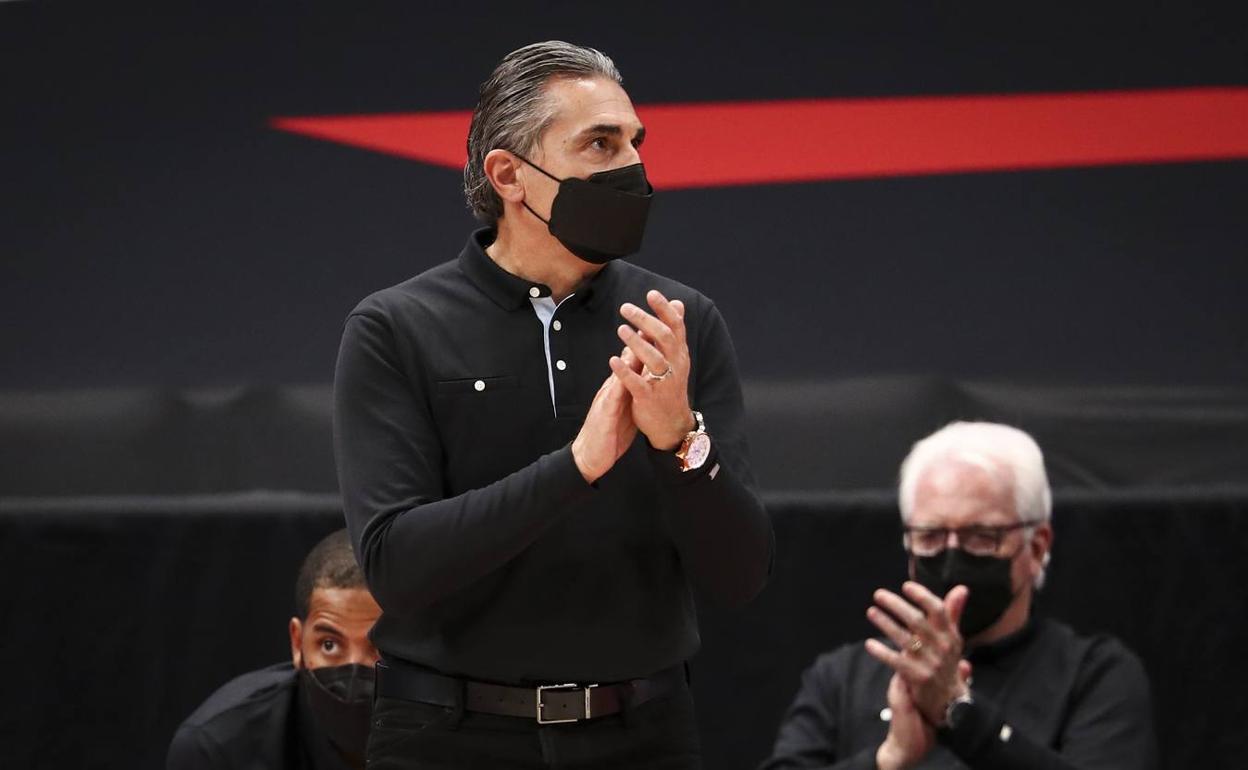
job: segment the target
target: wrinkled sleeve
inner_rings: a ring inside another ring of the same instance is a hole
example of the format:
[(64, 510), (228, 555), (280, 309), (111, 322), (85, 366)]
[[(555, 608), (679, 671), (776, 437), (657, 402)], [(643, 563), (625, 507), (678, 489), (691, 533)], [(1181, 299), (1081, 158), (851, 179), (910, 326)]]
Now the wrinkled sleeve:
[(759, 499), (750, 465), (745, 430), (744, 404), (735, 352), (724, 320), (713, 304), (700, 299), (705, 305), (690, 348), (693, 368), (690, 379), (690, 401), (693, 409), (702, 412), (712, 441), (712, 454), (700, 469), (683, 473), (673, 453), (649, 450), (666, 495), (665, 504), (672, 536), (692, 584), (713, 603), (731, 607), (746, 603), (763, 588), (771, 569), (775, 542), (770, 519)]
[(1151, 702), (1146, 674), (1138, 659), (1118, 642), (1107, 639), (1093, 646), (1083, 664), (1071, 696), (1070, 711), (1056, 749), (1046, 746), (1011, 728), (993, 703), (976, 695), (976, 702), (956, 731), (940, 731), (939, 739), (970, 767), (979, 770), (1152, 770), (1158, 766), (1158, 756), (1153, 729)]
[(182, 724), (175, 734), (168, 751), (166, 763), (167, 770), (229, 770), (230, 764), (222, 753), (217, 743), (202, 730), (190, 725)]
[(841, 701), (840, 692), (845, 685), (843, 668), (839, 665), (842, 655), (834, 653), (820, 658), (804, 672), (799, 691), (786, 713), (780, 726), (771, 757), (760, 765), (759, 770), (875, 770), (875, 748), (865, 749), (847, 757), (838, 756), (839, 733), (842, 728), (838, 707)]
[(472, 583), (510, 561), (539, 536), (550, 523), (596, 492), (578, 472), (568, 446), (539, 458), (531, 464), (484, 487), (447, 498), (443, 474), (443, 450), (422, 376), (406, 372), (399, 359), (391, 323), (379, 313), (357, 311), (347, 319), (337, 361), (334, 389), (334, 443), (339, 482), (349, 532), (370, 589), (386, 612), (396, 612), (428, 605)]

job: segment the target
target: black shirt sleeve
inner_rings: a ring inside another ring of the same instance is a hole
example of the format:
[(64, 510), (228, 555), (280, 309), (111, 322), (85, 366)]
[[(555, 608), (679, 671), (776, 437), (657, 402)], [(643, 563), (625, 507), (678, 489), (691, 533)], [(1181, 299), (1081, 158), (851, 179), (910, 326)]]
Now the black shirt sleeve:
[(837, 708), (841, 701), (840, 689), (846, 681), (843, 669), (844, 651), (821, 657), (804, 672), (798, 693), (781, 723), (771, 757), (760, 765), (759, 770), (875, 770), (875, 747), (865, 748), (847, 757), (838, 756), (839, 733), (843, 729)]
[(340, 486), (348, 526), (366, 579), (380, 606), (389, 610), (426, 606), (471, 583), (508, 562), (536, 539), (549, 524), (595, 493), (580, 474), (567, 447), (537, 458), (533, 463), (486, 486), (446, 498), (442, 477), (443, 451), (420, 376), (409, 377), (402, 367), (392, 332), (381, 316), (359, 311), (348, 318), (339, 353), (334, 386), (334, 435)]
[(978, 695), (956, 730), (941, 730), (938, 738), (970, 767), (979, 770), (1150, 770), (1158, 766), (1147, 677), (1138, 659), (1117, 641), (1103, 639), (1092, 645), (1082, 665), (1073, 691), (1063, 729), (1055, 747), (1046, 746), (1011, 728), (992, 702)]
[(169, 748), (166, 764), (167, 770), (229, 770), (231, 764), (216, 742), (206, 731), (193, 726), (184, 724), (176, 732)]
[(690, 580), (706, 598), (725, 606), (743, 605), (761, 591), (770, 572), (774, 548), (774, 538), (770, 520), (757, 495), (749, 465), (744, 426), (744, 404), (733, 346), (724, 320), (714, 305), (708, 301), (695, 340), (690, 342), (692, 364), (690, 400), (693, 408), (702, 412), (712, 441), (712, 455), (700, 469), (682, 473), (673, 452), (649, 451), (661, 483), (666, 487), (665, 503), (671, 533)]

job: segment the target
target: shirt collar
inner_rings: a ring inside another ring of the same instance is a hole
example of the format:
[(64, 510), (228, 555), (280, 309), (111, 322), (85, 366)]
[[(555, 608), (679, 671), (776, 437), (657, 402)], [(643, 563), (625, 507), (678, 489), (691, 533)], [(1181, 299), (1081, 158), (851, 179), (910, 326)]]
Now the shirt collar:
[[(476, 230), (470, 236), (459, 257), (460, 268), (472, 283), (502, 308), (513, 311), (530, 305), (529, 299), (551, 296), (552, 292), (549, 286), (511, 274), (496, 263), (484, 250), (495, 240), (496, 230), (487, 227)], [(575, 289), (573, 300), (593, 310), (609, 292), (604, 289), (613, 281), (614, 272), (613, 265), (609, 263)]]
[(594, 310), (606, 299), (611, 295), (610, 288), (614, 282), (618, 269), (614, 262), (608, 262), (600, 270), (577, 287), (575, 294), (587, 309)]
[(1026, 646), (1035, 637), (1037, 622), (1030, 617), (1024, 626), (1014, 633), (993, 642), (973, 647), (967, 651), (967, 659), (973, 662), (989, 662), (998, 660)]
[(551, 296), (551, 289), (543, 284), (526, 280), (507, 272), (490, 258), (484, 249), (495, 240), (496, 231), (492, 228), (484, 228), (473, 231), (459, 257), (459, 265), (466, 276), (494, 302), (505, 309), (513, 311), (529, 304), (528, 300), (532, 298)]

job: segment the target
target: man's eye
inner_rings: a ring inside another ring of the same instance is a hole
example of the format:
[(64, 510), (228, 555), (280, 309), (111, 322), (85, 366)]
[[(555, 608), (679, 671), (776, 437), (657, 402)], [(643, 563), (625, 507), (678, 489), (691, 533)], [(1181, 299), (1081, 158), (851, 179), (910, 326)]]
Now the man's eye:
[(324, 653), (333, 653), (338, 649), (338, 645), (336, 641), (332, 639), (326, 639), (321, 642), (321, 648)]
[(974, 553), (989, 553), (995, 551), (999, 544), (998, 538), (995, 532), (982, 530), (973, 530), (966, 533), (963, 539), (965, 549)]
[(599, 137), (591, 140), (590, 146), (596, 149), (607, 149), (607, 140), (603, 137)]

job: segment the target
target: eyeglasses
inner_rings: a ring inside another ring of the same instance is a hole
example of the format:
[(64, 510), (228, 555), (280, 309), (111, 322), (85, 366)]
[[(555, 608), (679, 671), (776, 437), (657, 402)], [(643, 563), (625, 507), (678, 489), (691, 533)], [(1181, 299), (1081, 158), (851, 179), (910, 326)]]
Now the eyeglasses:
[(1017, 522), (1012, 524), (999, 526), (971, 526), (954, 529), (939, 527), (904, 526), (903, 545), (907, 551), (917, 556), (933, 556), (947, 549), (949, 532), (955, 533), (959, 548), (973, 555), (987, 556), (996, 554), (1005, 536), (1010, 532), (1031, 526), (1035, 526), (1035, 522)]

